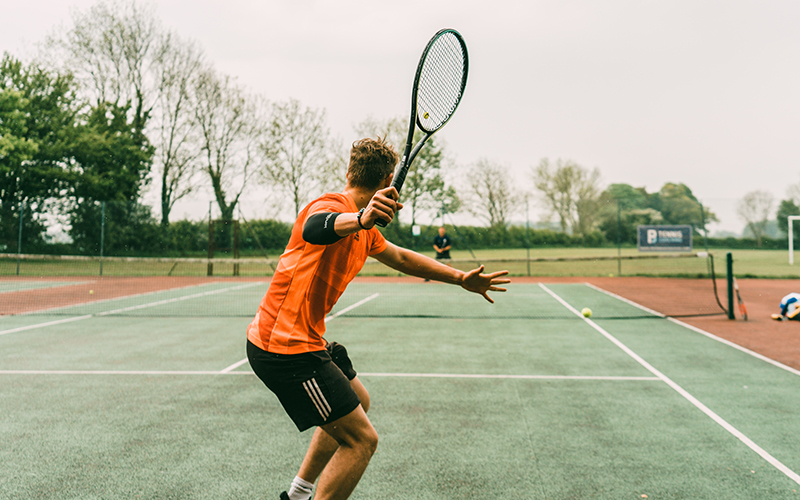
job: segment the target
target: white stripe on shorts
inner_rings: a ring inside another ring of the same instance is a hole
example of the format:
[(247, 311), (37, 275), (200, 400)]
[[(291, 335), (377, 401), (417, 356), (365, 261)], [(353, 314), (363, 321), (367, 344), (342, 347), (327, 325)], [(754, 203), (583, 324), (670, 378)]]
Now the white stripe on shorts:
[(323, 419), (327, 419), (331, 412), (331, 408), (326, 400), (315, 379), (313, 378), (303, 383), (303, 386)]

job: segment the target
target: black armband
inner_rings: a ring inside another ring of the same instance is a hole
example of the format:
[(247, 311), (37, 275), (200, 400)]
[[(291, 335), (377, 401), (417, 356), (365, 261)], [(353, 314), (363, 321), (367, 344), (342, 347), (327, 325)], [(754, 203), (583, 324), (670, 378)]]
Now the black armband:
[(306, 222), (303, 229), (303, 239), (310, 244), (321, 245), (328, 245), (336, 242), (344, 237), (337, 235), (334, 229), (334, 224), (335, 220), (341, 213), (318, 213), (309, 217)]

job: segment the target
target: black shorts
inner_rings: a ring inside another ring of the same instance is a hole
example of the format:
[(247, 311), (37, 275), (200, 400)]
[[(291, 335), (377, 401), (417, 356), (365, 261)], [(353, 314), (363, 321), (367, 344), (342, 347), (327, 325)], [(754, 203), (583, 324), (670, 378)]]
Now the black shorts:
[(349, 414), (360, 405), (360, 400), (349, 382), (357, 375), (343, 345), (334, 342), (328, 345), (325, 351), (288, 355), (274, 354), (262, 350), (248, 341), (247, 346), (247, 354), (252, 369), (259, 378), (278, 398), (287, 413), (300, 431), (334, 421)]

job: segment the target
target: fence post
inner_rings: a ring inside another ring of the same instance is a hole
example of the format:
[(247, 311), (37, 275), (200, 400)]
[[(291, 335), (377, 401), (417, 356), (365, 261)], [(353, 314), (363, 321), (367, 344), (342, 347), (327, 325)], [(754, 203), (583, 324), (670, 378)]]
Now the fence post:
[(102, 276), (103, 274), (103, 268), (104, 246), (104, 239), (105, 219), (106, 203), (104, 200), (101, 204), (101, 231), (100, 254), (100, 264), (99, 275)]
[(622, 276), (621, 265), (621, 205), (620, 200), (617, 200), (617, 235), (618, 257), (617, 261), (618, 265), (618, 271), (617, 275), (621, 277)]
[(530, 277), (531, 275), (530, 251), (529, 220), (529, 201), (527, 196), (525, 197), (526, 207), (526, 234), (525, 238), (526, 246), (527, 276)]
[(18, 245), (17, 254), (18, 252), (16, 271), (16, 275), (20, 275), (21, 254), (21, 250), (23, 231), (23, 223), (25, 204), (25, 200), (23, 199), (20, 204), (19, 219)]

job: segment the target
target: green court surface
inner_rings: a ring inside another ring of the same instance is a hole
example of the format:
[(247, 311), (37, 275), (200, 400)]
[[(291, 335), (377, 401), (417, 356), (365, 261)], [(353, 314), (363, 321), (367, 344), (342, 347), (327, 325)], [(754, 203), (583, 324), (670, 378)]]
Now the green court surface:
[[(800, 373), (772, 364), (672, 320), (650, 316), (635, 306), (585, 284), (512, 284), (493, 306), (455, 286), (403, 283), (354, 283), (329, 317), (327, 339), (345, 344), (373, 401), (369, 415), (380, 437), (378, 450), (352, 498), (359, 500), (406, 499), (800, 499)], [(51, 315), (0, 317), (0, 499), (276, 499), (296, 474), (312, 432), (298, 433), (276, 400), (244, 363), (247, 316), (193, 316), (184, 312), (211, 309), (230, 292), (245, 310), (255, 310), (266, 283), (227, 283), (111, 300)], [(589, 321), (575, 313), (585, 306), (596, 312)]]

